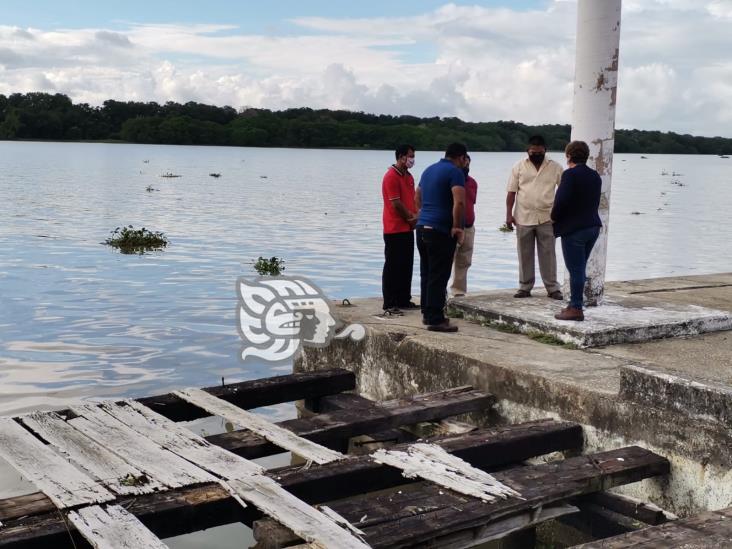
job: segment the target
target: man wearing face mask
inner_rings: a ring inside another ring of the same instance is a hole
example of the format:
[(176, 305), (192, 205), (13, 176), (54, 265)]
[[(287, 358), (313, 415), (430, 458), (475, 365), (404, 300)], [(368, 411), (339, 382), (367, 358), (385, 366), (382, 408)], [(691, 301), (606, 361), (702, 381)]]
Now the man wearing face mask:
[(467, 155), (467, 163), (463, 170), (465, 177), (465, 220), (463, 240), (462, 244), (457, 246), (453, 264), (452, 279), (452, 283), (450, 287), (450, 292), (453, 297), (457, 297), (465, 295), (467, 291), (467, 272), (471, 265), (472, 261), (475, 233), (475, 206), (477, 195), (478, 185), (475, 179), (469, 175), (471, 158)]
[(519, 269), (519, 288), (514, 297), (519, 298), (530, 297), (535, 280), (535, 253), (538, 252), (540, 273), (548, 295), (551, 299), (562, 300), (563, 298), (557, 276), (555, 242), (551, 213), (556, 189), (560, 182), (563, 170), (559, 163), (546, 158), (546, 145), (542, 136), (536, 135), (529, 138), (528, 157), (518, 162), (513, 168), (508, 182), (506, 206), (506, 225), (510, 228), (516, 227)]
[(415, 185), (413, 176), (408, 171), (413, 167), (415, 159), (415, 150), (413, 146), (404, 144), (395, 150), (396, 163), (389, 167), (382, 180), (383, 214), (383, 231), (385, 247), (385, 260), (382, 277), (383, 309), (386, 315), (402, 315), (401, 309), (412, 309), (418, 307), (411, 300), (411, 289), (415, 244), (413, 231), (417, 221), (417, 210), (415, 206)]

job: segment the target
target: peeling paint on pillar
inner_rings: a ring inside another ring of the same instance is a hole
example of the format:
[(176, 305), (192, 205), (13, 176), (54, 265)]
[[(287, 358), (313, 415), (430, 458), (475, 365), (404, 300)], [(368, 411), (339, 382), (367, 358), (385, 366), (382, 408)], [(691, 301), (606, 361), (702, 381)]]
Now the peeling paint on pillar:
[[(602, 178), (602, 193), (599, 212), (604, 226), (588, 262), (585, 295), (587, 305), (597, 305), (603, 300), (606, 265), (607, 241), (614, 144), (615, 109), (616, 105), (621, 11), (621, 0), (578, 0), (576, 62), (572, 127), (572, 140), (586, 141), (590, 149), (589, 166), (597, 170)], [(568, 274), (565, 283), (565, 293), (569, 292)]]

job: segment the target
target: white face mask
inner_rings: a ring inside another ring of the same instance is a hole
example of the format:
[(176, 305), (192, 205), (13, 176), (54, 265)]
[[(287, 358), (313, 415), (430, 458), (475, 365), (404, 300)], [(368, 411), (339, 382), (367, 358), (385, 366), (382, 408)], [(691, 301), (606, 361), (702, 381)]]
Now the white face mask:
[(410, 169), (414, 166), (415, 162), (415, 158), (413, 157), (408, 157), (406, 162), (406, 166), (409, 170)]

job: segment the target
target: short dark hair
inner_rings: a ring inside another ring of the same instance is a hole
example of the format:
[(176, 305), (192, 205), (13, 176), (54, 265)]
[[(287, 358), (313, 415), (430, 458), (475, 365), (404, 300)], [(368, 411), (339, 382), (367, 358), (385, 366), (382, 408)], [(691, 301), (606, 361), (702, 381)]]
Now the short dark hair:
[(415, 148), (411, 145), (407, 144), (402, 144), (397, 147), (395, 151), (395, 157), (397, 160), (402, 156), (409, 155), (407, 154), (411, 151), (415, 152)]
[(534, 135), (530, 137), (529, 136), (528, 142), (529, 146), (540, 146), (546, 148), (546, 143), (542, 135)]
[(571, 162), (575, 164), (585, 164), (589, 156), (589, 148), (586, 142), (580, 141), (572, 141), (565, 147), (565, 153)]
[(458, 158), (462, 156), (466, 156), (468, 153), (467, 149), (465, 145), (461, 143), (451, 143), (447, 148), (445, 153), (445, 157), (452, 159)]

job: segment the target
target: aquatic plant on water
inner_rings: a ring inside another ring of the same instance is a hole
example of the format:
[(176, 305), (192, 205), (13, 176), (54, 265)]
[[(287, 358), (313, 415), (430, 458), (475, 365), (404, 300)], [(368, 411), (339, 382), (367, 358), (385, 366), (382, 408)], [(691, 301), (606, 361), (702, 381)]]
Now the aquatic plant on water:
[(273, 257), (267, 259), (260, 256), (257, 261), (253, 266), (254, 270), (261, 276), (279, 276), (285, 269), (284, 264), (285, 262), (283, 258)]
[(104, 241), (104, 244), (118, 249), (125, 254), (142, 254), (148, 251), (155, 251), (160, 250), (167, 246), (168, 240), (164, 233), (151, 231), (143, 227), (140, 229), (136, 229), (131, 225), (122, 228), (118, 227), (111, 232), (111, 236)]
[(513, 227), (508, 225), (509, 224), (504, 223), (500, 228), (499, 226), (499, 231), (506, 233), (511, 232), (513, 232)]

